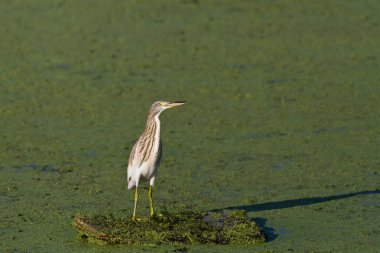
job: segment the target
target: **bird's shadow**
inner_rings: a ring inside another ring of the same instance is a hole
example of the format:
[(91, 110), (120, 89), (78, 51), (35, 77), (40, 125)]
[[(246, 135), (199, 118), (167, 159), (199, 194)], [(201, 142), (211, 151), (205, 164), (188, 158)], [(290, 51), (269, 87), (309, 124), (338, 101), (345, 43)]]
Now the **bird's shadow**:
[[(253, 212), (271, 210), (290, 208), (293, 207), (310, 205), (314, 204), (327, 202), (329, 201), (343, 199), (360, 195), (365, 195), (380, 194), (380, 190), (373, 190), (371, 191), (362, 191), (350, 193), (321, 197), (303, 198), (286, 200), (280, 201), (260, 203), (259, 204), (245, 205), (235, 206), (224, 208), (228, 210), (235, 209), (243, 210), (247, 212)], [(253, 219), (263, 230), (267, 237), (267, 240), (270, 241), (274, 240), (278, 235), (274, 229), (269, 227), (265, 226), (267, 219), (258, 217)]]

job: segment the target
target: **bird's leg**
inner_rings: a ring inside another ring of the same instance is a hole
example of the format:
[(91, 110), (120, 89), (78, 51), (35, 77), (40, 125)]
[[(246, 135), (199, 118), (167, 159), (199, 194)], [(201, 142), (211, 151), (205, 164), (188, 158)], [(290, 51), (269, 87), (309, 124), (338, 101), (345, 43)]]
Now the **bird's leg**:
[(137, 203), (138, 199), (138, 188), (136, 185), (134, 196), (134, 209), (132, 219), (133, 221), (137, 221), (136, 216)]
[(155, 213), (154, 212), (153, 202), (152, 195), (152, 190), (153, 188), (151, 184), (149, 187), (148, 195), (150, 204), (150, 216), (153, 217), (154, 217)]

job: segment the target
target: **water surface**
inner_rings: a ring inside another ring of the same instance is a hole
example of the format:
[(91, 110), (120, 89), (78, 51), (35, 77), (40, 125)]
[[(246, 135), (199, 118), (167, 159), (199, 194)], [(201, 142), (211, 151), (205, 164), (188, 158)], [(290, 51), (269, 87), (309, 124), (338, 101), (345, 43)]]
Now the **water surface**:
[[(148, 108), (154, 100), (191, 100), (185, 105), (162, 113), (163, 158), (154, 195), (158, 209), (179, 210), (214, 210), (226, 208), (245, 209), (267, 232), (270, 242), (254, 248), (258, 252), (337, 252), (373, 252), (380, 247), (379, 232), (379, 156), (380, 94), (379, 49), (380, 4), (368, 1), (153, 1), (1, 1), (0, 6), (0, 126), (1, 130), (0, 155), (0, 252), (126, 252), (126, 247), (101, 247), (87, 244), (78, 239), (72, 221), (75, 213), (132, 215), (132, 193), (127, 191), (125, 178), (127, 158), (133, 143), (144, 128)], [(160, 252), (182, 250), (193, 252), (252, 252), (252, 248), (205, 246), (181, 248), (160, 246), (153, 248)], [(142, 189), (138, 215), (149, 215), (147, 199)], [(136, 248), (136, 252), (153, 250)]]

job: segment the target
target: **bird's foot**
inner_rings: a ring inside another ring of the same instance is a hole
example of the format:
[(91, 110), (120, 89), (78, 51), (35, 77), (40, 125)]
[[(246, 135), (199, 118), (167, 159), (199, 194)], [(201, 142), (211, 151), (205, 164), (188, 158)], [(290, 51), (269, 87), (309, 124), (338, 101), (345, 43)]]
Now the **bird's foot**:
[(141, 220), (140, 218), (136, 218), (136, 216), (132, 216), (131, 220), (134, 222), (137, 222)]

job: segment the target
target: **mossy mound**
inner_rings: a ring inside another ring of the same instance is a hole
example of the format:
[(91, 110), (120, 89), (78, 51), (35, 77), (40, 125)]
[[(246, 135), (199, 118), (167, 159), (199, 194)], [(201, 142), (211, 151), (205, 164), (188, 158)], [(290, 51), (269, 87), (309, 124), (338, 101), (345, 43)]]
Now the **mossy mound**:
[(203, 213), (193, 212), (185, 212), (173, 214), (169, 213), (164, 213), (152, 218), (142, 218), (135, 222), (130, 219), (118, 218), (112, 216), (102, 216), (98, 215), (93, 217), (85, 216), (76, 216), (74, 223), (79, 230), (82, 238), (86, 239), (90, 242), (105, 244), (150, 245), (171, 244), (222, 244), (245, 245), (255, 244), (265, 242), (265, 237), (255, 222), (249, 219), (247, 215), (244, 211), (236, 210), (229, 211), (223, 210), (224, 211)]

